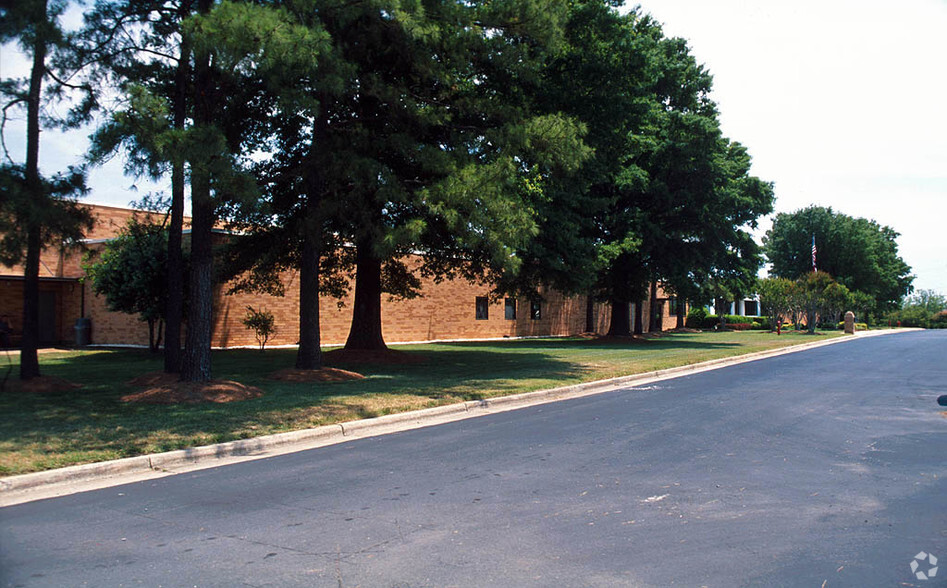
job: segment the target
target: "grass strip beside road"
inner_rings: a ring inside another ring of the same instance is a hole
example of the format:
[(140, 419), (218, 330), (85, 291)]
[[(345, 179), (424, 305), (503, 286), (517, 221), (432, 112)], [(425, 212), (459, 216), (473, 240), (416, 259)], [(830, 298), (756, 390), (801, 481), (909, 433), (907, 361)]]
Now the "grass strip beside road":
[[(94, 350), (45, 353), (40, 356), (42, 373), (83, 385), (79, 390), (42, 394), (3, 394), (0, 399), (0, 477), (229, 441), (477, 399), (508, 395), (652, 371), (816, 341), (841, 335), (832, 332), (815, 337), (797, 333), (775, 334), (756, 331), (715, 333), (672, 333), (653, 338), (628, 340), (567, 338), (428, 344), (396, 347), (402, 353), (422, 356), (422, 363), (334, 365), (364, 374), (366, 379), (346, 382), (295, 383), (267, 380), (268, 374), (294, 365), (295, 349), (214, 351), (214, 378), (233, 380), (265, 390), (263, 398), (224, 404), (151, 405), (121, 402), (120, 397), (134, 391), (125, 383), (141, 374), (162, 369), (161, 357), (141, 350)], [(14, 378), (17, 374), (16, 358), (11, 357)]]

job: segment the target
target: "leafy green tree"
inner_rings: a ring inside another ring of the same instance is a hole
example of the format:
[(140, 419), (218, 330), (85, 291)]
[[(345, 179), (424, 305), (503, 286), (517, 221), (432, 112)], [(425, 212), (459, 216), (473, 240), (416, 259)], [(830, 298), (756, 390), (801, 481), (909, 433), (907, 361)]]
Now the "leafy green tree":
[(814, 334), (825, 305), (825, 290), (833, 281), (832, 277), (825, 271), (814, 271), (804, 275), (797, 280), (797, 293), (799, 306), (806, 318), (807, 329), (810, 334)]
[(817, 248), (817, 269), (826, 271), (850, 290), (864, 292), (874, 299), (873, 312), (883, 312), (897, 306), (904, 295), (911, 291), (913, 278), (910, 267), (898, 256), (897, 232), (872, 220), (850, 217), (825, 207), (811, 206), (792, 213), (778, 213), (764, 240), (765, 255), (772, 264), (774, 275), (795, 279), (812, 270), (812, 240), (814, 235)]
[[(9, 152), (4, 153), (9, 162), (0, 166), (0, 183), (3, 189), (0, 201), (0, 260), (10, 265), (24, 260), (23, 327), (21, 349), (20, 378), (26, 380), (40, 375), (37, 350), (39, 337), (39, 277), (40, 255), (43, 247), (58, 240), (67, 242), (77, 240), (92, 223), (87, 209), (77, 206), (75, 198), (84, 192), (84, 169), (72, 168), (51, 178), (42, 177), (39, 166), (41, 119), (44, 113), (47, 121), (64, 126), (74, 126), (85, 120), (95, 103), (93, 89), (68, 83), (59, 62), (70, 49), (70, 38), (59, 25), (59, 19), (66, 7), (67, 2), (43, 0), (23, 0), (0, 7), (0, 44), (15, 40), (32, 62), (29, 77), (25, 79), (4, 78), (0, 84), (0, 91), (4, 97), (3, 123), (11, 110), (25, 106), (27, 119), (26, 154), (22, 164), (15, 163)], [(65, 118), (58, 119), (43, 107), (70, 97), (73, 89), (80, 93), (80, 99)], [(44, 93), (45, 82), (52, 82)]]
[(249, 272), (238, 281), (237, 288), (283, 292), (276, 275), (287, 267), (300, 270), (300, 329), (296, 368), (317, 370), (321, 365), (319, 324), (320, 258), (332, 261), (340, 239), (326, 227), (332, 196), (342, 189), (339, 184), (329, 184), (329, 170), (340, 170), (341, 163), (333, 158), (345, 155), (340, 137), (330, 132), (331, 107), (344, 87), (339, 71), (346, 69), (319, 18), (327, 11), (344, 8), (327, 2), (301, 1), (260, 6), (246, 3), (223, 2), (198, 21), (202, 43), (213, 47), (225, 67), (240, 72), (245, 86), (254, 88), (254, 128), (243, 137), (243, 150), (269, 149), (273, 157), (253, 167), (263, 200), (249, 202), (238, 208), (239, 227), (250, 235), (232, 242), (228, 275)]
[(846, 286), (834, 281), (827, 285), (823, 292), (823, 309), (826, 316), (823, 317), (823, 322), (831, 322), (833, 326), (838, 323), (843, 312), (851, 306), (853, 300), (851, 293)]
[(935, 314), (947, 309), (947, 297), (931, 289), (921, 289), (906, 297), (903, 303), (902, 307), (918, 307), (922, 308), (931, 315)]
[[(186, 169), (190, 186), (191, 214), (189, 317), (184, 353), (180, 362), (182, 381), (204, 381), (212, 378), (210, 348), (214, 275), (212, 230), (223, 212), (237, 200), (255, 197), (257, 188), (245, 172), (240, 153), (247, 137), (253, 134), (259, 114), (254, 108), (255, 88), (239, 70), (230, 69), (226, 51), (215, 46), (202, 21), (215, 6), (214, 0), (199, 0), (168, 3), (129, 0), (102, 4), (90, 20), (91, 38), (104, 35), (106, 41), (98, 42), (106, 53), (126, 57), (109, 63), (128, 95), (128, 106), (101, 133), (103, 150), (121, 143), (142, 166), (163, 173), (162, 166), (170, 166), (172, 179), (171, 236), (169, 243), (171, 266), (177, 265), (178, 221), (183, 218), (183, 189)], [(170, 372), (178, 368), (173, 345), (168, 345), (165, 368)], [(177, 285), (172, 286), (171, 313), (177, 317)], [(111, 39), (132, 40), (126, 45), (110, 45)], [(250, 43), (252, 34), (240, 38)]]
[[(638, 10), (619, 15), (612, 2), (595, 1), (571, 3), (565, 53), (553, 62), (548, 89), (558, 109), (579, 119), (588, 129), (586, 141), (595, 153), (583, 166), (575, 186), (569, 187), (584, 210), (592, 213), (592, 223), (578, 223), (580, 251), (596, 251), (595, 263), (580, 264), (578, 274), (594, 273), (593, 295), (611, 303), (610, 335), (628, 335), (631, 331), (630, 302), (636, 302), (635, 332), (642, 330), (641, 310), (651, 284), (661, 282), (666, 290), (684, 298), (698, 299), (712, 276), (716, 284), (742, 289), (755, 275), (760, 256), (746, 229), (772, 208), (772, 186), (748, 175), (750, 160), (745, 149), (721, 136), (715, 104), (709, 99), (711, 76), (694, 60), (684, 40), (665, 38), (659, 24)], [(651, 289), (652, 304), (656, 297), (656, 288)]]
[(88, 76), (99, 84), (124, 89), (125, 101), (95, 133), (89, 160), (99, 164), (120, 149), (125, 152), (126, 172), (135, 175), (147, 174), (155, 178), (170, 175), (171, 193), (169, 207), (167, 275), (166, 344), (164, 350), (164, 371), (177, 374), (181, 368), (181, 332), (184, 304), (184, 257), (182, 243), (186, 179), (185, 131), (188, 127), (192, 71), (190, 38), (182, 33), (184, 23), (196, 7), (194, 0), (99, 0), (84, 16), (85, 23), (77, 38), (77, 48), (81, 57), (95, 65)]
[(243, 323), (247, 329), (253, 330), (261, 351), (263, 351), (268, 340), (276, 332), (275, 319), (273, 313), (264, 309), (256, 310), (251, 306), (247, 306), (247, 314), (243, 320)]
[(901, 308), (889, 314), (888, 319), (891, 323), (897, 322), (906, 327), (939, 328), (947, 328), (947, 320), (940, 317), (947, 308), (947, 298), (932, 290), (920, 290), (908, 296), (903, 300)]
[[(534, 80), (549, 48), (556, 40), (565, 3), (557, 0), (536, 0), (515, 3), (471, 2), (429, 2), (420, 11), (403, 6), (390, 17), (364, 14), (347, 26), (329, 31), (346, 45), (345, 58), (355, 69), (360, 91), (349, 93), (341, 105), (358, 130), (350, 141), (350, 175), (363, 180), (350, 194), (354, 204), (344, 214), (356, 251), (357, 266), (352, 326), (345, 346), (350, 349), (381, 348), (380, 295), (385, 290), (408, 294), (411, 284), (404, 281), (409, 275), (397, 260), (411, 250), (423, 253), (423, 273), (439, 278), (460, 275), (471, 278), (494, 272), (518, 271), (523, 263), (514, 254), (536, 231), (536, 214), (529, 204), (529, 181), (543, 158), (557, 157), (556, 144), (575, 130), (558, 115), (534, 116), (518, 92)], [(348, 39), (375, 40), (354, 44)]]
[(147, 323), (149, 332), (149, 347), (154, 353), (160, 349), (168, 293), (166, 276), (168, 232), (166, 228), (159, 225), (140, 222), (134, 217), (117, 237), (107, 242), (101, 254), (91, 256), (83, 266), (95, 294), (104, 296), (107, 308), (112, 311), (138, 315), (139, 319)]
[(875, 303), (874, 299), (871, 295), (858, 291), (852, 291), (851, 294), (852, 309), (858, 322), (863, 322), (868, 323), (870, 314), (869, 314)]
[(769, 277), (758, 281), (756, 289), (760, 297), (761, 305), (764, 311), (769, 318), (774, 331), (781, 317), (791, 313), (794, 281), (782, 278)]

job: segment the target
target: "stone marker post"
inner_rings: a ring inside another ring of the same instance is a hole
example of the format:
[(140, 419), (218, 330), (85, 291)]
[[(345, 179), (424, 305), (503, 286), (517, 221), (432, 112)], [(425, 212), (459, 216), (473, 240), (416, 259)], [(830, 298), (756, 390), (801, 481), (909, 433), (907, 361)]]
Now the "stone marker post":
[(844, 316), (844, 332), (847, 334), (854, 334), (855, 330), (854, 315), (852, 311), (847, 311)]

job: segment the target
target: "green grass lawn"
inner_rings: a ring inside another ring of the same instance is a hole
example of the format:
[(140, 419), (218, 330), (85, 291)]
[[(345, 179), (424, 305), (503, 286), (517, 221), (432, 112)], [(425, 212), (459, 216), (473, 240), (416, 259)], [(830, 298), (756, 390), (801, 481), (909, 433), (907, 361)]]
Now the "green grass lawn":
[[(263, 398), (224, 404), (147, 405), (120, 402), (120, 397), (133, 391), (125, 382), (143, 373), (161, 370), (161, 357), (139, 350), (94, 350), (40, 354), (42, 373), (83, 385), (81, 390), (48, 394), (15, 394), (8, 391), (0, 397), (0, 475), (11, 475), (233, 440), (463, 401), (537, 390), (678, 366), (833, 337), (839, 332), (815, 337), (794, 333), (775, 334), (753, 331), (718, 333), (678, 333), (642, 340), (543, 339), (399, 346), (395, 349), (424, 357), (421, 363), (336, 365), (366, 375), (364, 380), (328, 383), (290, 383), (267, 380), (268, 373), (294, 365), (295, 349), (215, 351), (213, 357), (215, 378), (235, 380), (265, 390)], [(11, 379), (17, 376), (16, 358), (11, 356), (13, 368)]]

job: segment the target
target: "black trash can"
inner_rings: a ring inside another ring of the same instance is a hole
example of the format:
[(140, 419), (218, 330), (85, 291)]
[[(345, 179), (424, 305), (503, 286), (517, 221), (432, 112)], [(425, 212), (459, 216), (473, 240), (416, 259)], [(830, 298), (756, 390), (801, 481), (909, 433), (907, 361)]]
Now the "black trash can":
[(91, 319), (83, 316), (82, 318), (78, 318), (74, 327), (75, 331), (75, 342), (76, 346), (88, 346), (91, 342)]

